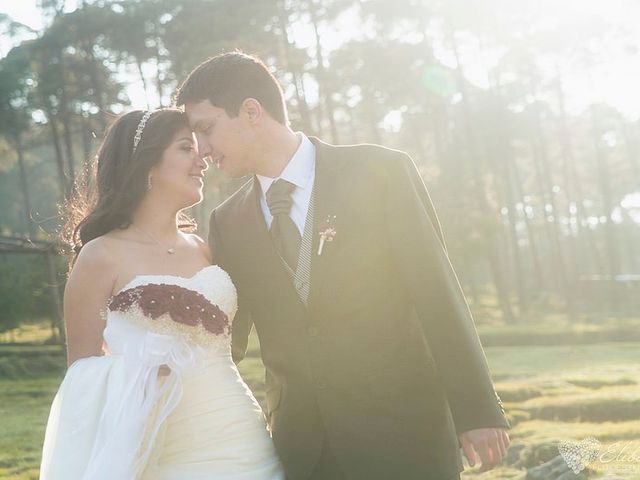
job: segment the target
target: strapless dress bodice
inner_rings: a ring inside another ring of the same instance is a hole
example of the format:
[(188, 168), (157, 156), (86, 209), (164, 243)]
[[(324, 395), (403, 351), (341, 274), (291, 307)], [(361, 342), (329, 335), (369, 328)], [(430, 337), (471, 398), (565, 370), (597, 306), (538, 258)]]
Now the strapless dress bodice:
[(229, 275), (216, 264), (203, 268), (190, 278), (171, 275), (137, 275), (116, 294), (109, 299), (106, 312), (105, 344), (110, 354), (126, 354), (130, 357), (155, 361), (158, 354), (173, 355), (174, 360), (188, 360), (213, 354), (229, 355), (231, 346), (231, 327), (237, 308), (237, 293)]

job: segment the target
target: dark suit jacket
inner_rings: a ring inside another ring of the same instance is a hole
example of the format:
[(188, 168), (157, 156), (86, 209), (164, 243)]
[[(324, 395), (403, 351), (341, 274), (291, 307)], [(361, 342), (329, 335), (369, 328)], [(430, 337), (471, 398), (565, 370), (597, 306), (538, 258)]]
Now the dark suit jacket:
[[(259, 206), (260, 185), (254, 178), (210, 214), (210, 243), (216, 260), (230, 275), (238, 288), (240, 308), (233, 325), (233, 351), (236, 362), (244, 356), (252, 321), (260, 339), (262, 359), (267, 370), (267, 412), (275, 444), (290, 480), (306, 480), (319, 455), (324, 432), (348, 479), (377, 480), (399, 479), (442, 480), (456, 475), (462, 468), (457, 433), (483, 427), (510, 427), (494, 389), (486, 361), (466, 300), (447, 255), (439, 222), (427, 191), (410, 157), (402, 152), (374, 145), (333, 146), (311, 137), (316, 147), (316, 186), (313, 254), (309, 308), (304, 307), (273, 245)], [(318, 256), (319, 233), (328, 215), (335, 215), (336, 236)]]

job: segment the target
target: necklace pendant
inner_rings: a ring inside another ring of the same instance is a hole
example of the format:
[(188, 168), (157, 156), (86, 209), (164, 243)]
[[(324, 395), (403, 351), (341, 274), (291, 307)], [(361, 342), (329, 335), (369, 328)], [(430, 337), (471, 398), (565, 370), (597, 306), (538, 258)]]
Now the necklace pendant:
[(175, 249), (173, 248), (169, 248), (167, 251), (168, 254), (173, 254), (175, 253)]

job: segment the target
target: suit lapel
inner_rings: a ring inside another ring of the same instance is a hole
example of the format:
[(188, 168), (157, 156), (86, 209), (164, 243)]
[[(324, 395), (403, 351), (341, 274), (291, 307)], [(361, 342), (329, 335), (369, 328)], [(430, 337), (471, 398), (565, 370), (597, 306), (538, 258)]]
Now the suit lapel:
[[(338, 148), (325, 143), (314, 137), (309, 137), (316, 148), (316, 159), (314, 189), (314, 207), (311, 254), (311, 277), (308, 308), (311, 309), (318, 304), (322, 287), (327, 280), (327, 271), (332, 255), (332, 243), (325, 243), (322, 254), (318, 255), (320, 240), (319, 232), (324, 227), (328, 216), (336, 216), (336, 242), (340, 241), (340, 207), (341, 199), (339, 193), (345, 189), (339, 188), (341, 161), (337, 153)], [(295, 287), (291, 274), (286, 268), (274, 245), (262, 213), (260, 203), (261, 188), (258, 180), (254, 177), (249, 185), (239, 210), (239, 217), (241, 221), (241, 233), (238, 238), (246, 242), (247, 261), (255, 265), (254, 274), (266, 277), (265, 284), (275, 284), (278, 289), (283, 288), (284, 299), (294, 298), (302, 307), (306, 308)]]
[(260, 198), (261, 190), (258, 180), (254, 177), (252, 181), (252, 185), (248, 186), (247, 192), (241, 206), (239, 216), (242, 226), (242, 234), (238, 237), (247, 242), (246, 254), (251, 257), (246, 259), (255, 267), (254, 275), (268, 276), (266, 284), (275, 284), (279, 288), (286, 288), (286, 297), (294, 296), (298, 302), (302, 303), (296, 291), (290, 275), (276, 249), (264, 219), (260, 204)]
[[(336, 216), (335, 225), (337, 231), (340, 221), (340, 215), (339, 210), (340, 200), (338, 184), (340, 177), (337, 173), (341, 165), (336, 153), (337, 148), (325, 143), (314, 137), (309, 137), (316, 147), (315, 196), (315, 210), (312, 237), (311, 281), (309, 299), (309, 308), (313, 309), (318, 304), (320, 291), (326, 279), (327, 269), (331, 259), (332, 247), (331, 242), (325, 242), (321, 255), (317, 255), (320, 244), (320, 232), (324, 227), (329, 216)], [(339, 241), (339, 231), (335, 241)]]

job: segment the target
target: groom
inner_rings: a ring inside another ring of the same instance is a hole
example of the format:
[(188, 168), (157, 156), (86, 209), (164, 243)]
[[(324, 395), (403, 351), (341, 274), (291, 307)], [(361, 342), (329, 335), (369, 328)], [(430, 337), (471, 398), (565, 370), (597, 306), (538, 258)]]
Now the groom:
[(489, 370), (463, 293), (450, 263), (434, 207), (411, 158), (403, 152), (374, 145), (335, 146), (290, 129), (281, 87), (259, 59), (236, 51), (211, 58), (192, 71), (177, 93), (177, 104), (185, 107), (202, 155), (210, 157), (229, 177), (251, 176), (250, 180), (210, 214), (210, 242), (216, 262), (229, 272), (239, 291), (239, 310), (233, 325), (233, 353), (236, 363), (244, 357), (252, 324), (259, 335), (262, 358), (267, 371), (267, 413), (275, 445), (289, 480), (456, 480), (463, 469), (459, 447), (473, 465), (481, 460), (483, 470), (494, 467), (504, 457), (509, 441), (506, 429), (510, 426), (492, 385)]

